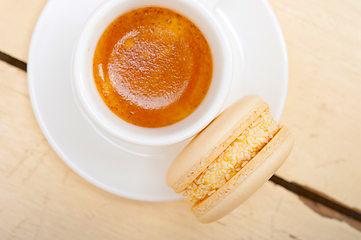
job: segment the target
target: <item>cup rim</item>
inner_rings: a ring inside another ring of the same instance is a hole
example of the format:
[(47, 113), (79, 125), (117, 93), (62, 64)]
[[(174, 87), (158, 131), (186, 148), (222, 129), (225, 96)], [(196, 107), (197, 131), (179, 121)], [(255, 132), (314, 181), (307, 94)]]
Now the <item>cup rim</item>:
[[(208, 25), (212, 25), (221, 44), (223, 58), (223, 71), (221, 75), (223, 79), (219, 80), (222, 84), (221, 88), (218, 95), (218, 101), (215, 101), (206, 108), (206, 116), (203, 116), (197, 125), (193, 124), (185, 130), (175, 131), (177, 134), (166, 135), (161, 138), (140, 138), (135, 135), (129, 134), (125, 134), (121, 131), (116, 131), (111, 127), (104, 116), (100, 116), (89, 101), (86, 89), (83, 84), (84, 78), (84, 74), (81, 69), (81, 65), (86, 64), (81, 62), (83, 50), (89, 40), (87, 37), (90, 29), (97, 23), (104, 21), (103, 17), (109, 12), (112, 7), (126, 3), (135, 3), (132, 5), (137, 5), (134, 0), (107, 0), (100, 5), (89, 17), (83, 27), (78, 37), (74, 47), (72, 62), (72, 77), (75, 90), (75, 97), (78, 99), (83, 111), (81, 111), (86, 118), (109, 134), (121, 140), (138, 145), (149, 146), (165, 146), (181, 142), (194, 136), (210, 123), (218, 114), (222, 107), (228, 95), (231, 84), (233, 69), (233, 56), (231, 50), (230, 42), (224, 26), (220, 23), (219, 19), (215, 16), (215, 12), (202, 2), (194, 0), (162, 0), (168, 2), (182, 2), (191, 5), (197, 12), (201, 12), (207, 16)], [(159, 128), (142, 128), (129, 123), (112, 114), (121, 121), (138, 128), (147, 129), (146, 131), (156, 130), (170, 128), (177, 123), (167, 126)], [(151, 4), (155, 0), (143, 0), (143, 2), (149, 2), (150, 4), (145, 4), (143, 7), (160, 5)], [(131, 10), (127, 10), (118, 14), (119, 16)], [(168, 9), (177, 10), (176, 6)], [(193, 113), (181, 121), (189, 118)], [(114, 17), (106, 27), (115, 19)], [(135, 6), (133, 9), (140, 8)], [(179, 12), (183, 15), (182, 11), (177, 11)], [(96, 45), (99, 39), (97, 38)], [(103, 103), (106, 108), (108, 107)]]

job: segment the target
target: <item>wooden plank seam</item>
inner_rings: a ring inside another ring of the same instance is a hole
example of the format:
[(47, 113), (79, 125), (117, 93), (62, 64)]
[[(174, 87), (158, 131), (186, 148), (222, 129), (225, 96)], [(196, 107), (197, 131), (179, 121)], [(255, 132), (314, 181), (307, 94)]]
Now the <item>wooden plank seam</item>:
[(275, 184), (279, 185), (292, 192), (300, 196), (302, 196), (313, 201), (317, 203), (319, 203), (331, 209), (356, 220), (361, 222), (361, 211), (357, 209), (353, 209), (341, 203), (334, 200), (330, 200), (329, 197), (323, 196), (321, 196), (321, 194), (314, 193), (316, 192), (310, 188), (307, 188), (292, 182), (289, 182), (275, 175), (273, 175), (270, 179), (270, 181), (274, 182)]
[(15, 58), (0, 51), (0, 60), (4, 61), (11, 65), (16, 67), (26, 72), (27, 70), (27, 65), (26, 63)]
[[(320, 195), (316, 193), (312, 189), (303, 187), (302, 186), (292, 182), (289, 182), (275, 175), (273, 175), (270, 179), (272, 182), (283, 187), (289, 191), (297, 195), (307, 198), (316, 203), (322, 204), (322, 205), (342, 214), (361, 222), (361, 211), (357, 209), (350, 208), (345, 205), (334, 200), (331, 200), (326, 197)], [(20, 69), (26, 72), (27, 70), (27, 63), (26, 63), (15, 58), (0, 51), (0, 60), (4, 61), (11, 65)]]

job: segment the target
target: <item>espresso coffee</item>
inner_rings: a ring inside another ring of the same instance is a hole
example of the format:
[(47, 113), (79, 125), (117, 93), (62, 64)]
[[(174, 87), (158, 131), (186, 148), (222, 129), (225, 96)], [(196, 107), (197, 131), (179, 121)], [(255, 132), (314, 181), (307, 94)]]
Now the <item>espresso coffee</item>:
[(125, 121), (138, 126), (151, 128), (168, 126), (182, 120), (191, 114), (201, 103), (206, 95), (212, 80), (213, 64), (211, 51), (207, 41), (197, 26), (188, 19), (180, 14), (169, 9), (157, 7), (147, 7), (134, 10), (124, 14), (111, 23), (102, 35), (95, 50), (93, 62), (93, 75), (97, 89), (104, 102), (112, 112)]

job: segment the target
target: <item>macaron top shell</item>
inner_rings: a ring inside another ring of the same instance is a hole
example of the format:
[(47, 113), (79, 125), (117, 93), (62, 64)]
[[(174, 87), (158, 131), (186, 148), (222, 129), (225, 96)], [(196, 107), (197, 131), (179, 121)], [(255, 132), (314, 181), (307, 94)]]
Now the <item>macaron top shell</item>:
[[(166, 179), (169, 186), (173, 188), (176, 193), (181, 193), (189, 200), (195, 203), (191, 210), (200, 222), (209, 223), (217, 220), (225, 216), (246, 200), (268, 180), (287, 158), (291, 151), (294, 143), (293, 137), (287, 128), (276, 123), (269, 113), (269, 105), (258, 96), (252, 95), (236, 101), (216, 118), (185, 147), (172, 164), (168, 171)], [(227, 162), (220, 163), (221, 159), (229, 158), (232, 164), (242, 160), (245, 155), (248, 162), (233, 173), (228, 174), (226, 182), (218, 181), (220, 172), (228, 173), (223, 169), (219, 169), (219, 165), (229, 169)], [(224, 152), (226, 148), (237, 155), (237, 161), (234, 155), (229, 156)], [(255, 155), (249, 156), (248, 149), (253, 149)], [(202, 171), (209, 174), (210, 180), (202, 175)], [(262, 130), (257, 130), (256, 126), (263, 126)], [(267, 137), (262, 139), (263, 130)], [(236, 141), (248, 141), (240, 144)], [(254, 148), (258, 143), (260, 148)], [(193, 194), (193, 197), (189, 198), (189, 194)], [(240, 153), (243, 157), (238, 158)]]
[(174, 161), (167, 172), (166, 181), (168, 185), (173, 188), (176, 193), (180, 193), (218, 156), (254, 121), (267, 109), (269, 108), (267, 103), (262, 100), (259, 96), (253, 95), (242, 98), (235, 102), (210, 123), (207, 127), (194, 138), (178, 156)]

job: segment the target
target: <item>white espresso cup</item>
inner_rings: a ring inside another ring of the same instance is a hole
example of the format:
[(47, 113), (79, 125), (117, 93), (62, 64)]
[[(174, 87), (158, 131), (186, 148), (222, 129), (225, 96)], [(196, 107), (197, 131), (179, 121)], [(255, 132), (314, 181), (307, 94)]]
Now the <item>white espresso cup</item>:
[[(164, 146), (181, 142), (193, 136), (199, 132), (205, 127), (216, 117), (224, 103), (228, 94), (232, 79), (233, 63), (231, 49), (228, 37), (222, 25), (216, 16), (212, 8), (203, 2), (196, 0), (107, 0), (98, 7), (90, 16), (87, 20), (80, 33), (74, 49), (72, 63), (72, 72), (74, 84), (75, 94), (84, 115), (93, 125), (103, 130), (114, 139), (121, 140), (130, 143), (145, 146)], [(213, 59), (213, 77), (207, 95), (197, 109), (187, 117), (181, 121), (168, 126), (157, 128), (146, 128), (133, 125), (123, 120), (117, 116), (106, 106), (97, 90), (93, 76), (93, 62), (94, 52), (98, 42), (103, 33), (110, 24), (117, 18), (123, 14), (132, 10), (149, 6), (162, 7), (170, 9), (181, 14), (193, 22), (201, 31), (207, 40), (211, 50)]]

